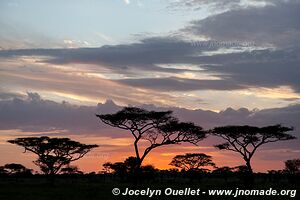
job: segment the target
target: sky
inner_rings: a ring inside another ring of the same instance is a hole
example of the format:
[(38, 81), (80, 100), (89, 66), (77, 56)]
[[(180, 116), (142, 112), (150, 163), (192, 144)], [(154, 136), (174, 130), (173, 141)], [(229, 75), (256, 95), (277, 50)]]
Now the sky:
[[(96, 143), (100, 145), (97, 150), (78, 162), (78, 167), (86, 171), (99, 171), (102, 163), (108, 160), (120, 161), (133, 154), (130, 135), (105, 126), (94, 118), (95, 112), (110, 113), (129, 105), (162, 110), (171, 109), (184, 121), (192, 121), (206, 128), (222, 125), (237, 124), (249, 124), (263, 126), (278, 123), (294, 127), (296, 137), (300, 114), (300, 84), (299, 80), (300, 42), (300, 2), (295, 0), (164, 0), (51, 0), (41, 1), (1, 0), (0, 6), (0, 165), (10, 162), (18, 162), (34, 169), (32, 162), (33, 155), (23, 154), (21, 149), (5, 142), (6, 140), (21, 136), (43, 135), (67, 137), (88, 143)], [(187, 144), (155, 150), (146, 161), (160, 168), (169, 168), (168, 164), (173, 156), (179, 153), (205, 152), (212, 155), (219, 165), (239, 165), (242, 161), (237, 157), (232, 157), (231, 153), (221, 152), (212, 147), (216, 139), (209, 138), (196, 147)], [(254, 161), (256, 171), (265, 171), (271, 166), (279, 169), (283, 168), (283, 161), (296, 157), (300, 150), (299, 139), (291, 142), (283, 142), (277, 145), (264, 148)]]

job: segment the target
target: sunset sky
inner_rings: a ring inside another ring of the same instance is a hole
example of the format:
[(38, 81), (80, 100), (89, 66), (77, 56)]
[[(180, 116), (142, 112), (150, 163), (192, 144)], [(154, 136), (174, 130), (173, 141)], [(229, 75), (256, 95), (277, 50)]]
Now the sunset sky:
[[(36, 157), (29, 153), (24, 154), (22, 149), (5, 141), (18, 137), (46, 135), (56, 137), (66, 137), (86, 143), (97, 144), (101, 146), (76, 163), (83, 171), (99, 171), (105, 161), (121, 161), (133, 154), (132, 139), (129, 133), (108, 127), (97, 120), (94, 113), (113, 113), (130, 104), (152, 110), (173, 110), (175, 115), (183, 121), (192, 121), (205, 128), (226, 125), (246, 124), (264, 126), (280, 123), (287, 126), (295, 127), (294, 135), (299, 137), (300, 111), (300, 2), (295, 0), (123, 0), (26, 0), (0, 0), (0, 165), (8, 163), (21, 163), (28, 167), (37, 169), (32, 162)], [(242, 158), (230, 152), (219, 151), (212, 146), (220, 140), (211, 137), (194, 146), (185, 144), (165, 147), (153, 151), (145, 162), (152, 164), (159, 168), (169, 168), (168, 164), (176, 154), (199, 152), (211, 155), (218, 166), (235, 166), (243, 164)], [(265, 171), (269, 169), (283, 169), (283, 160), (299, 158), (300, 148), (300, 140), (293, 140), (265, 146), (255, 156), (253, 163), (254, 171)]]

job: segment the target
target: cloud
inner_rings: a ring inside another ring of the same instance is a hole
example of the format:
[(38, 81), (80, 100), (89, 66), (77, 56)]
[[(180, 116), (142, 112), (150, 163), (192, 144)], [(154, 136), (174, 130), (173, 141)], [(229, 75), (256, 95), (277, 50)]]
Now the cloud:
[(10, 100), (16, 98), (21, 98), (24, 97), (20, 94), (11, 92), (7, 92), (3, 91), (3, 93), (0, 88), (0, 101), (3, 100)]
[[(289, 49), (291, 50), (273, 51), (268, 50), (260, 51), (254, 51), (251, 53), (239, 53), (235, 55), (229, 55), (222, 58), (229, 59), (232, 61), (225, 61), (223, 65), (215, 66), (212, 65), (203, 67), (207, 72), (212, 73), (219, 73), (220, 77), (224, 76), (229, 79), (237, 82), (241, 84), (256, 87), (270, 87), (268, 88), (283, 86), (291, 86), (296, 92), (300, 93), (300, 83), (298, 78), (300, 74), (298, 66), (300, 62), (299, 49)], [(235, 58), (237, 59), (235, 61), (231, 60)]]
[(296, 1), (275, 1), (275, 4), (268, 5), (263, 7), (250, 7), (239, 9), (229, 10), (225, 12), (208, 17), (202, 20), (196, 20), (191, 23), (191, 25), (186, 28), (186, 31), (197, 35), (201, 35), (213, 39), (222, 41), (226, 40), (233, 41), (247, 41), (254, 42), (258, 44), (282, 46), (286, 47), (293, 46), (299, 42), (300, 34), (300, 25), (298, 20), (300, 17), (300, 3)]
[(216, 9), (222, 9), (236, 7), (241, 3), (241, 0), (200, 0), (176, 0), (178, 1), (174, 1), (170, 2), (169, 8), (177, 9), (188, 8), (194, 9), (197, 10), (204, 6), (208, 6), (213, 8)]
[[(299, 53), (300, 48), (279, 49), (277, 50), (270, 49), (246, 51), (226, 53), (219, 52), (218, 54), (206, 55), (203, 53), (222, 48), (218, 46), (211, 47), (204, 41), (202, 45), (194, 46), (189, 42), (167, 38), (150, 38), (144, 40), (140, 43), (125, 45), (105, 46), (98, 48), (56, 49), (36, 49), (0, 51), (0, 57), (5, 58), (12, 58), (20, 56), (34, 56), (40, 59), (38, 62), (47, 64), (60, 65), (82, 64), (99, 66), (92, 69), (98, 73), (108, 70), (115, 75), (122, 76), (122, 80), (117, 80), (121, 78), (110, 78), (120, 83), (145, 88), (151, 88), (156, 90), (181, 90), (185, 88), (188, 90), (203, 90), (207, 89), (220, 90), (227, 90), (256, 87), (267, 87), (274, 88), (282, 86), (291, 86), (296, 92), (300, 92), (300, 85), (298, 77), (300, 72), (297, 67), (300, 61)], [(181, 79), (179, 75), (186, 72), (190, 72), (196, 75), (195, 80)], [(177, 65), (195, 65), (196, 69), (177, 68), (171, 67)], [(200, 78), (201, 75), (214, 76), (222, 80), (210, 80), (206, 78)], [(170, 67), (162, 67), (161, 64), (168, 64)], [(152, 87), (151, 81), (157, 81)], [(179, 86), (177, 89), (172, 84)]]
[[(61, 130), (68, 130), (69, 133), (79, 133), (83, 134), (88, 133), (95, 133), (101, 126), (95, 116), (95, 113), (105, 111), (116, 111), (119, 107), (110, 101), (107, 101), (106, 104), (100, 104), (98, 106), (78, 106), (72, 105), (66, 102), (58, 103), (48, 100), (41, 99), (40, 95), (36, 93), (28, 93), (27, 98), (25, 99), (15, 98), (12, 100), (6, 100), (0, 101), (0, 111), (1, 109), (0, 124), (1, 130), (10, 129), (19, 129), (25, 131), (32, 131), (39, 132)], [(102, 111), (102, 106), (104, 107)]]
[(125, 45), (105, 46), (98, 48), (88, 48), (66, 49), (36, 49), (0, 51), (0, 57), (27, 56), (49, 56), (50, 58), (44, 60), (44, 62), (56, 64), (81, 63), (90, 64), (105, 64), (113, 70), (120, 71), (127, 71), (131, 69), (135, 69), (151, 71), (176, 72), (180, 70), (162, 68), (157, 66), (156, 64), (167, 63), (189, 63), (195, 54), (199, 54), (204, 51), (210, 51), (219, 49), (219, 47), (212, 47), (204, 45), (200, 47), (193, 47), (191, 43), (174, 37), (156, 37), (152, 38), (147, 38), (142, 40), (138, 43), (129, 44)]
[[(22, 127), (37, 127), (44, 126), (50, 128), (56, 128), (62, 130), (97, 130), (99, 127), (97, 121), (98, 121), (94, 116), (95, 113), (112, 113), (123, 108), (115, 104), (112, 100), (107, 100), (104, 104), (100, 103), (96, 106), (81, 106), (75, 105), (65, 102), (59, 103), (49, 100), (42, 99), (38, 93), (28, 93), (26, 97), (22, 98), (16, 98), (8, 100), (0, 100), (0, 118), (1, 124), (0, 129), (22, 129)], [(198, 109), (196, 110), (191, 110), (183, 108), (173, 107), (158, 107), (152, 104), (140, 104), (139, 106), (149, 110), (173, 110), (175, 114), (185, 121), (193, 121), (205, 127), (210, 128), (217, 125), (236, 124), (246, 124), (261, 125), (281, 123), (286, 125), (298, 127), (300, 123), (300, 104), (292, 105), (287, 107), (257, 110), (249, 110), (245, 108), (236, 109), (228, 108), (219, 112)]]
[(171, 77), (169, 78), (155, 78), (133, 79), (122, 79), (117, 81), (121, 83), (132, 86), (143, 88), (153, 89), (167, 91), (183, 91), (204, 90), (231, 90), (247, 88), (240, 85), (229, 80), (201, 80), (191, 79), (181, 78)]
[(207, 11), (207, 10), (211, 11), (207, 15), (212, 15), (217, 13), (221, 13), (225, 12), (229, 10), (233, 10), (251, 7), (263, 7), (268, 5), (272, 5), (276, 3), (282, 1), (280, 0), (178, 0), (174, 1), (170, 1), (168, 8), (172, 10), (193, 10), (197, 11), (202, 9)]
[[(9, 60), (1, 63), (0, 78), (2, 82), (1, 86), (12, 91), (17, 91), (24, 94), (27, 91), (37, 91), (46, 96), (57, 101), (67, 100), (77, 104), (81, 104), (90, 105), (91, 103), (102, 102), (106, 99), (113, 99), (122, 105), (127, 104), (151, 103), (160, 104), (165, 103), (170, 105), (175, 105), (178, 98), (174, 98), (171, 94), (163, 93), (159, 91), (154, 91), (142, 90), (129, 86), (124, 85), (112, 80), (106, 79), (106, 70), (93, 70), (93, 67), (90, 68), (82, 65), (62, 66), (40, 63), (38, 59), (34, 59), (29, 58), (18, 60)], [(3, 89), (2, 93), (7, 93), (7, 91)]]
[(130, 4), (130, 0), (123, 0), (125, 4), (128, 4), (126, 5)]
[[(26, 99), (16, 98), (9, 100), (4, 100), (0, 101), (0, 130), (18, 130), (26, 132), (46, 134), (47, 135), (55, 134), (64, 135), (88, 135), (94, 137), (105, 137), (118, 138), (129, 137), (124, 131), (114, 129), (100, 122), (95, 116), (96, 113), (113, 113), (123, 108), (115, 104), (113, 101), (109, 100), (102, 104), (100, 103), (96, 106), (78, 106), (70, 104), (66, 102), (58, 103), (53, 101), (42, 99), (38, 93), (28, 93)], [(163, 108), (148, 104), (139, 106), (149, 110), (170, 110), (174, 111), (174, 115), (183, 121), (191, 121), (205, 128), (212, 128), (216, 126), (231, 125), (250, 125), (263, 126), (281, 123), (287, 126), (294, 126), (296, 129), (296, 135), (300, 136), (297, 131), (300, 123), (300, 104), (288, 106), (289, 107), (280, 108), (257, 110), (250, 110), (243, 108), (236, 110), (229, 108), (223, 111), (217, 112), (202, 110), (192, 110), (175, 107), (167, 107)], [(299, 148), (299, 139), (295, 142), (291, 142), (289, 147)], [(210, 145), (216, 142), (214, 140), (208, 140), (205, 144)]]
[[(295, 1), (274, 1), (272, 5), (268, 4), (262, 7), (255, 6), (233, 9), (199, 20), (194, 21), (184, 29), (179, 31), (198, 36), (203, 35), (211, 39), (206, 41), (192, 41), (188, 38), (170, 36), (145, 38), (138, 42), (130, 44), (104, 46), (97, 48), (45, 49), (0, 50), (0, 59), (17, 59), (21, 57), (29, 57), (37, 60), (33, 62), (30, 72), (13, 72), (8, 73), (6, 68), (4, 76), (5, 81), (12, 84), (22, 84), (39, 90), (43, 87), (64, 92), (60, 85), (56, 83), (58, 75), (62, 80), (66, 79), (70, 81), (64, 84), (73, 95), (82, 92), (91, 97), (103, 96), (109, 94), (107, 98), (118, 99), (128, 103), (136, 103), (136, 99), (142, 96), (149, 95), (142, 100), (149, 99), (154, 100), (166, 91), (174, 92), (183, 91), (213, 90), (218, 91), (244, 90), (256, 88), (266, 88), (275, 89), (281, 87), (292, 88), (293, 92), (300, 93), (300, 87), (298, 66), (300, 62), (299, 32), (300, 28), (298, 21), (300, 4)], [(87, 80), (92, 81), (75, 73), (68, 75), (45, 71), (40, 73), (36, 72), (36, 64), (53, 65), (63, 67), (76, 66), (81, 73), (85, 73), (86, 66), (92, 66), (92, 73), (102, 77), (93, 80), (89, 86), (86, 85)], [(121, 93), (111, 90), (113, 84), (123, 88), (119, 91), (128, 91), (126, 97), (122, 97)], [(97, 91), (97, 95), (91, 95), (94, 91), (86, 87), (94, 88), (94, 84), (108, 86), (102, 87), (103, 91)], [(46, 79), (51, 75), (50, 88), (49, 81), (37, 79), (36, 76), (42, 76)], [(237, 46), (230, 46), (222, 45), (234, 41), (238, 41)], [(75, 75), (78, 82), (78, 89), (74, 88), (75, 80), (69, 80)], [(249, 42), (256, 45), (246, 47), (238, 43)], [(174, 96), (164, 93), (169, 102), (174, 100)], [(179, 65), (193, 65), (195, 69), (188, 69)], [(34, 80), (37, 86), (29, 86), (29, 82)], [(210, 42), (219, 42), (221, 45), (209, 45)], [(187, 72), (194, 75), (193, 77), (183, 76)], [(213, 1), (218, 4), (222, 1)]]

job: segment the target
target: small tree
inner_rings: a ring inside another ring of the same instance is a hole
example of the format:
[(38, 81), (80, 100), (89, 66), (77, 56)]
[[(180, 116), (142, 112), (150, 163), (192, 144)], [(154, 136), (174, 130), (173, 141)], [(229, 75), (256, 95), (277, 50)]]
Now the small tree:
[(40, 168), (42, 172), (46, 174), (53, 175), (59, 173), (62, 167), (68, 165), (72, 162), (81, 158), (86, 154), (92, 149), (98, 147), (98, 145), (88, 145), (80, 143), (81, 142), (74, 141), (68, 138), (50, 138), (46, 136), (36, 137), (18, 138), (13, 140), (9, 140), (8, 142), (25, 148), (25, 152), (29, 151), (37, 155), (38, 159), (34, 163)]
[(292, 135), (285, 133), (293, 130), (293, 128), (281, 126), (282, 125), (276, 125), (270, 126), (260, 128), (251, 126), (232, 126), (218, 127), (211, 130), (212, 134), (221, 138), (227, 142), (215, 146), (221, 150), (227, 150), (236, 152), (242, 155), (243, 159), (245, 160), (248, 172), (252, 174), (253, 172), (251, 164), (251, 160), (254, 154), (259, 147), (265, 144), (280, 141), (295, 139)]
[(178, 155), (173, 158), (170, 164), (171, 165), (182, 169), (183, 170), (187, 171), (192, 170), (199, 170), (203, 167), (207, 166), (211, 166), (215, 167), (215, 163), (212, 162), (212, 157), (203, 153), (188, 153), (184, 155)]
[(126, 158), (124, 162), (119, 162), (113, 163), (107, 162), (102, 165), (104, 168), (106, 172), (113, 173), (124, 173), (124, 174), (133, 172), (137, 164), (137, 160), (136, 158), (131, 156), (131, 157)]
[(222, 178), (224, 178), (225, 181), (227, 182), (227, 181), (229, 177), (229, 176), (233, 174), (233, 168), (231, 168), (227, 166), (222, 166), (224, 167), (218, 167), (212, 172), (213, 174), (218, 176)]
[(12, 175), (13, 174), (32, 174), (32, 170), (27, 168), (21, 164), (11, 163), (10, 164), (6, 164), (4, 165), (4, 169), (6, 170), (8, 174)]
[(300, 173), (300, 159), (291, 159), (293, 160), (289, 160), (285, 161), (285, 170), (290, 173), (293, 174)]
[(7, 175), (8, 173), (8, 172), (5, 168), (4, 166), (0, 166), (0, 175)]
[(233, 170), (234, 169), (227, 166), (222, 166), (224, 167), (217, 167), (213, 172), (213, 173), (218, 174), (223, 174), (232, 173)]
[[(180, 122), (175, 118), (171, 115), (173, 111), (165, 111), (161, 112), (153, 111), (149, 111), (142, 109), (134, 107), (126, 107), (114, 114), (96, 115), (101, 121), (113, 127), (121, 129), (130, 131), (130, 132), (134, 138), (133, 146), (134, 146), (136, 161), (136, 168), (140, 168), (141, 165), (146, 156), (150, 153), (150, 151), (158, 147), (168, 145), (175, 144), (179, 144), (183, 142), (188, 142), (193, 144), (197, 143), (205, 137), (205, 132), (201, 127), (197, 126), (192, 123), (186, 123)], [(150, 142), (148, 146), (142, 150), (139, 145), (142, 140)]]
[[(115, 175), (120, 177), (122, 180), (126, 177), (129, 180), (137, 177), (133, 177), (137, 174), (135, 174), (135, 170), (137, 165), (137, 159), (134, 157), (130, 156), (123, 161), (125, 162), (119, 162), (113, 163), (107, 162), (102, 165), (104, 173), (111, 173)], [(142, 176), (143, 180), (147, 179), (151, 179), (156, 172), (157, 170), (154, 166), (150, 165), (140, 166), (140, 175)]]
[(245, 165), (240, 165), (232, 168), (235, 173), (244, 174), (249, 174), (249, 170), (247, 166)]
[(77, 174), (83, 174), (83, 172), (79, 170), (80, 169), (76, 166), (72, 166), (71, 165), (67, 166), (61, 169), (60, 172), (63, 174), (68, 174), (72, 175)]
[(103, 170), (101, 172), (105, 174), (109, 174), (112, 173), (112, 169), (111, 166), (114, 165), (110, 162), (107, 162), (102, 165), (103, 166)]

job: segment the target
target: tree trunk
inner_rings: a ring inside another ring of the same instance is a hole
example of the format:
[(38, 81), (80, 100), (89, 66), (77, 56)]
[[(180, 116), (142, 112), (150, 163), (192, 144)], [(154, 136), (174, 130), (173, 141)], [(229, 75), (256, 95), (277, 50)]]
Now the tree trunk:
[(248, 172), (246, 178), (246, 182), (245, 182), (247, 187), (252, 188), (253, 188), (254, 184), (254, 176), (253, 171), (251, 165), (250, 159), (245, 159), (247, 168), (248, 168)]
[(50, 172), (47, 176), (49, 185), (52, 187), (54, 187), (55, 175), (55, 173), (54, 172)]
[(245, 159), (247, 168), (248, 168), (248, 172), (251, 174), (253, 174), (253, 171), (251, 166), (250, 159)]
[(137, 143), (138, 141), (139, 140), (135, 140), (134, 144), (135, 154), (136, 152), (136, 157), (139, 161), (140, 159), (140, 157)]
[(142, 161), (143, 160), (139, 159), (138, 160), (137, 166), (136, 164), (134, 171), (134, 175), (133, 173), (134, 177), (133, 177), (134, 179), (134, 186), (137, 186), (139, 184), (141, 175), (141, 167)]

